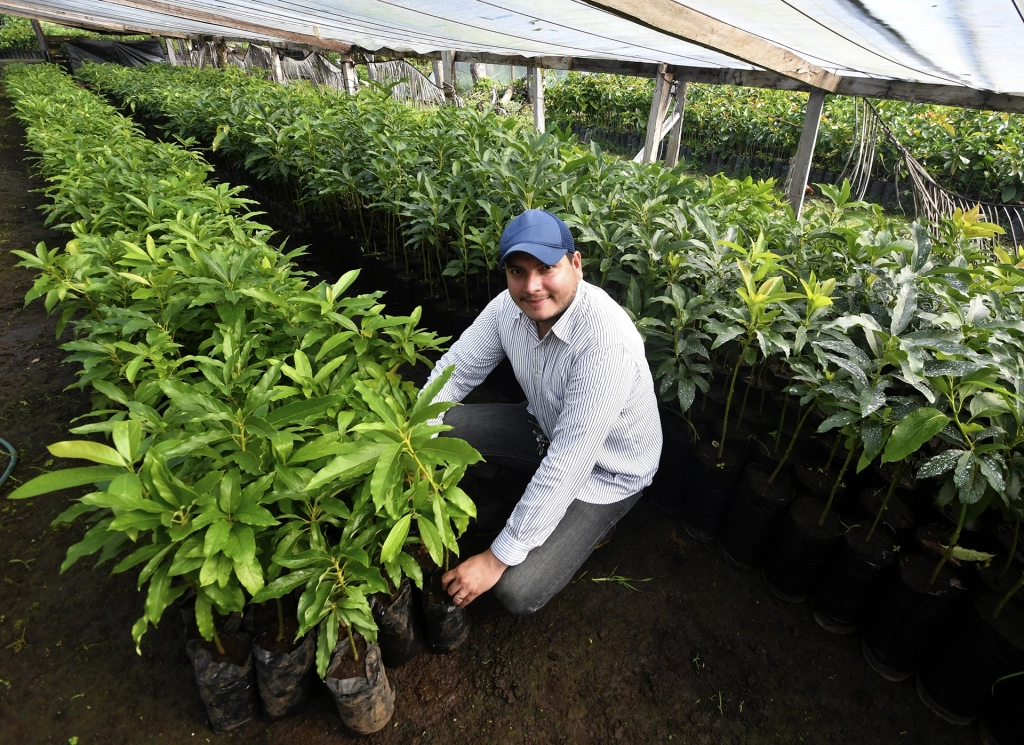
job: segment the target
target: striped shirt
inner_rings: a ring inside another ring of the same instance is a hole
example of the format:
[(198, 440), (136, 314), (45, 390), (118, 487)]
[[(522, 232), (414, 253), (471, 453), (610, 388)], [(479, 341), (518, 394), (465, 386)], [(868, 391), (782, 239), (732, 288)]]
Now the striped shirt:
[(650, 484), (658, 465), (662, 438), (653, 381), (641, 337), (625, 311), (601, 289), (580, 280), (574, 300), (542, 340), (534, 321), (519, 309), (507, 290), (493, 299), (434, 368), (431, 379), (452, 364), (456, 370), (434, 400), (460, 402), (507, 356), (527, 397), (529, 410), (550, 442), (547, 453), (506, 524), (490, 547), (497, 558), (507, 565), (518, 565), (551, 534), (574, 499), (593, 504), (610, 504), (629, 497)]

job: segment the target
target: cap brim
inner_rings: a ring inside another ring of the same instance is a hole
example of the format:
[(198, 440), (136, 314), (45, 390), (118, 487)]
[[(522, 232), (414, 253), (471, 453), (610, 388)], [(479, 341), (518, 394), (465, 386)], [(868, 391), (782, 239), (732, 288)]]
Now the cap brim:
[(553, 266), (569, 253), (561, 247), (556, 248), (542, 244), (524, 243), (514, 245), (499, 261), (498, 269), (502, 269), (505, 263), (509, 257), (516, 253), (524, 253), (529, 255), (549, 266)]

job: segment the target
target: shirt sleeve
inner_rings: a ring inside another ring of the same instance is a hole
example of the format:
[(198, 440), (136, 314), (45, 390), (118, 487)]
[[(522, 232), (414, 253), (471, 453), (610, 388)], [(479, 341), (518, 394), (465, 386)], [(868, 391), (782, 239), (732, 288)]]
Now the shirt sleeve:
[[(447, 382), (434, 398), (435, 402), (445, 401), (460, 402), (473, 390), (484, 381), (487, 376), (506, 356), (499, 337), (498, 316), (503, 295), (499, 295), (489, 303), (469, 327), (436, 364), (424, 386), (428, 385), (448, 367), (454, 365), (455, 369)], [(443, 417), (438, 417), (436, 422), (440, 422)]]
[(572, 376), (566, 385), (563, 409), (559, 415), (547, 453), (505, 526), (492, 543), (491, 550), (499, 560), (510, 566), (520, 564), (531, 550), (541, 545), (560, 522), (569, 506), (584, 487), (592, 472), (600, 451), (613, 425), (625, 406), (636, 375), (636, 362), (621, 343), (587, 352), (576, 362)]

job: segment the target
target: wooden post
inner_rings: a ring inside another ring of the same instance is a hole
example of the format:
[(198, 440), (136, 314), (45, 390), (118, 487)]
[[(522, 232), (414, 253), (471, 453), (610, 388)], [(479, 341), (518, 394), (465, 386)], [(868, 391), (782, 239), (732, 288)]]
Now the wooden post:
[(165, 42), (166, 44), (168, 61), (173, 66), (179, 66), (179, 64), (174, 47), (174, 40), (171, 38), (165, 38)]
[(340, 60), (343, 77), (345, 92), (351, 95), (358, 93), (359, 85), (354, 59), (351, 54), (346, 56), (342, 56)]
[(679, 116), (671, 130), (667, 153), (666, 154), (665, 167), (672, 168), (679, 164), (679, 154), (685, 113), (686, 93), (686, 82), (681, 80), (677, 82), (677, 87), (675, 96), (676, 104), (676, 108), (675, 113)]
[(446, 98), (451, 101), (454, 101), (455, 93), (456, 69), (456, 52), (453, 50), (449, 51), (442, 51), (441, 69), (442, 75), (442, 86)]
[(442, 61), (439, 59), (433, 59), (432, 64), (435, 84), (440, 88), (442, 88), (444, 79), (442, 71)]
[(31, 19), (31, 24), (36, 36), (39, 47), (45, 61), (50, 62), (51, 61), (48, 49), (46, 45), (45, 37), (39, 21), (35, 19)]
[(544, 69), (537, 67), (532, 67), (531, 73), (530, 83), (533, 100), (534, 128), (539, 133), (544, 133), (546, 124), (545, 119), (544, 88)]
[(647, 131), (647, 137), (641, 162), (650, 163), (657, 160), (658, 151), (662, 136), (661, 128), (667, 111), (669, 100), (668, 91), (674, 77), (667, 72), (667, 64), (662, 63), (655, 78), (655, 84)]
[(285, 78), (282, 63), (278, 51), (274, 46), (269, 47), (271, 59), (271, 66), (272, 76), (275, 81), (280, 84), (285, 84)]
[(218, 38), (215, 42), (216, 58), (218, 67), (223, 69), (228, 67), (228, 60), (227, 45), (223, 38)]
[(805, 193), (825, 96), (825, 91), (819, 89), (813, 91), (809, 94), (804, 123), (795, 158), (789, 173), (788, 199), (796, 216), (800, 214)]

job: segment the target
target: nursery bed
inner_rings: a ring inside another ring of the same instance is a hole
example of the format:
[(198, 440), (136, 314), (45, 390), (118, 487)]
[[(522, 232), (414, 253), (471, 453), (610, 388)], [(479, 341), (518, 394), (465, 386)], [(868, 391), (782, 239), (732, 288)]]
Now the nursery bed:
[[(362, 740), (369, 743), (587, 743), (594, 742), (769, 743), (969, 743), (978, 740), (973, 728), (955, 728), (932, 715), (918, 700), (912, 681), (892, 685), (871, 671), (861, 657), (858, 636), (834, 637), (817, 628), (806, 605), (786, 605), (770, 595), (756, 572), (732, 569), (713, 544), (698, 544), (688, 537), (677, 518), (644, 499), (621, 523), (613, 541), (593, 555), (574, 582), (539, 613), (526, 617), (509, 616), (486, 596), (470, 607), (473, 629), (466, 645), (446, 656), (425, 654), (389, 674), (397, 690), (395, 718), (383, 732), (365, 739), (348, 735), (324, 690), (298, 716), (275, 722), (255, 721), (232, 735), (217, 736), (209, 729), (184, 650), (182, 621), (170, 612), (144, 639), (142, 657), (136, 655), (128, 630), (143, 604), (130, 572), (114, 577), (83, 562), (59, 575), (66, 547), (81, 537), (81, 526), (54, 531), (48, 525), (67, 503), (67, 493), (0, 504), (0, 743), (137, 743), (168, 742), (324, 743)], [(21, 131), (4, 100), (0, 104), (0, 435), (18, 447), (20, 460), (13, 477), (23, 482), (51, 464), (44, 445), (64, 438), (71, 419), (89, 409), (85, 395), (64, 389), (74, 378), (39, 302), (23, 309), (22, 297), (33, 281), (30, 271), (16, 268), (12, 248), (31, 249), (40, 239), (55, 246), (63, 237), (43, 227), (21, 143)], [(615, 576), (630, 578), (639, 592), (609, 580)]]

